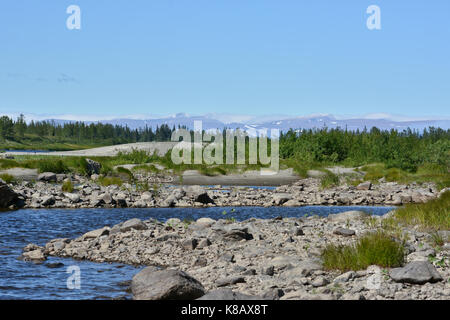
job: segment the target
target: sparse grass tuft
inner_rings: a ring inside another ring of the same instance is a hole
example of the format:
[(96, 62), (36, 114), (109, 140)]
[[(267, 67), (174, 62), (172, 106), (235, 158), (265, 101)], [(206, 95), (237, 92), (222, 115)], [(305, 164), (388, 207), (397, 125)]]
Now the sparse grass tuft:
[(72, 193), (74, 189), (72, 182), (69, 180), (65, 181), (62, 185), (62, 191), (65, 192)]
[(325, 176), (321, 177), (321, 187), (325, 189), (330, 187), (339, 185), (339, 176), (327, 170)]
[(123, 184), (123, 180), (121, 178), (117, 177), (100, 177), (98, 180), (99, 184), (103, 186), (116, 185), (120, 186)]
[(357, 244), (347, 246), (331, 244), (326, 247), (321, 254), (323, 265), (326, 270), (339, 270), (344, 271), (365, 269), (371, 265), (377, 265), (383, 267), (397, 267), (402, 265), (405, 261), (405, 254), (403, 244), (395, 240), (385, 232), (378, 231), (376, 232), (367, 234), (358, 240)]

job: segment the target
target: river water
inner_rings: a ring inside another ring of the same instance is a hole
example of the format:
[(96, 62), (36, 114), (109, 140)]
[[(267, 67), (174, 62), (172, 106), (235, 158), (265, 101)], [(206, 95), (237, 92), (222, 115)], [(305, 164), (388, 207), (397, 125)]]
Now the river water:
[[(307, 215), (313, 215), (326, 216), (331, 213), (336, 213), (352, 210), (362, 210), (371, 214), (382, 215), (393, 209), (392, 207), (370, 207), (306, 206), (304, 207), (237, 207), (185, 208), (111, 209), (43, 209), (35, 210), (29, 209), (7, 212), (0, 212), (0, 299), (126, 299), (131, 297), (127, 290), (129, 280), (143, 268), (115, 263), (97, 263), (63, 258), (49, 257), (45, 262), (38, 264), (18, 260), (24, 246), (31, 242), (43, 246), (48, 241), (55, 238), (75, 238), (88, 231), (106, 226), (112, 226), (120, 222), (133, 218), (147, 219), (154, 218), (162, 222), (170, 218), (191, 219), (195, 220), (201, 217), (210, 217), (214, 219), (233, 218), (240, 221), (253, 217), (270, 219), (278, 216), (289, 217), (301, 217)], [(79, 268), (81, 281), (79, 289), (68, 289), (67, 281), (74, 271), (70, 272), (72, 265)]]

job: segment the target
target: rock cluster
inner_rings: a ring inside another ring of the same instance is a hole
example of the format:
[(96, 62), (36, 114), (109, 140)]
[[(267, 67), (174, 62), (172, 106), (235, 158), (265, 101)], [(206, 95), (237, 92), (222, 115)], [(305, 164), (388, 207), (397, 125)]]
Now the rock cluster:
[(343, 273), (324, 270), (320, 258), (321, 251), (328, 244), (352, 244), (362, 235), (374, 230), (363, 212), (351, 211), (322, 218), (315, 216), (299, 218), (252, 219), (240, 222), (202, 218), (192, 223), (183, 222), (178, 219), (170, 219), (163, 223), (152, 219), (146, 220), (132, 219), (119, 224), (91, 231), (75, 239), (55, 239), (47, 243), (44, 249), (30, 244), (25, 250), (24, 255), (40, 258), (40, 254), (103, 262), (115, 262), (149, 266), (134, 277), (132, 283), (132, 290), (135, 299), (243, 299), (352, 299), (450, 299), (450, 286), (449, 251), (444, 249), (437, 250), (429, 244), (431, 235), (412, 229), (402, 229), (409, 239), (405, 246), (407, 250), (407, 264), (403, 267), (386, 270), (377, 266), (371, 266), (365, 270), (356, 270)]
[[(418, 184), (404, 185), (388, 182), (362, 188), (345, 185), (322, 190), (318, 179), (310, 178), (301, 180), (291, 185), (282, 186), (275, 189), (260, 189), (248, 187), (213, 187), (160, 185), (146, 190), (137, 185), (133, 185), (126, 183), (121, 186), (112, 185), (107, 187), (99, 185), (93, 180), (89, 180), (79, 176), (69, 176), (47, 172), (39, 175), (37, 183), (23, 182), (12, 186), (13, 190), (25, 201), (25, 206), (29, 208), (41, 208), (45, 207), (64, 208), (127, 207), (145, 208), (150, 207), (187, 207), (218, 206), (292, 206), (315, 205), (397, 205), (423, 202), (437, 197), (439, 193), (433, 184), (416, 185)], [(63, 192), (61, 183), (70, 179), (75, 187), (73, 192)]]

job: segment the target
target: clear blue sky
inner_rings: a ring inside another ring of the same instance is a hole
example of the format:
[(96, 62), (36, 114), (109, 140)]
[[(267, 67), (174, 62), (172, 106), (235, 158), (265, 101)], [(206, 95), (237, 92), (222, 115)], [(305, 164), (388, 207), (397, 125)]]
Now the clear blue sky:
[[(107, 114), (120, 115), (138, 113), (161, 114), (181, 112), (200, 114), (211, 112), (223, 113), (303, 115), (313, 113), (358, 114), (383, 112), (415, 116), (423, 115), (446, 116), (450, 115), (450, 1), (446, 0), (388, 0), (303, 1), (299, 0), (154, 0), (149, 1), (99, 0), (44, 1), (2, 0), (0, 4), (0, 112)], [(371, 31), (366, 28), (366, 8), (373, 4), (380, 6), (382, 30)], [(66, 25), (66, 9), (71, 3), (81, 7), (81, 30), (67, 30)]]

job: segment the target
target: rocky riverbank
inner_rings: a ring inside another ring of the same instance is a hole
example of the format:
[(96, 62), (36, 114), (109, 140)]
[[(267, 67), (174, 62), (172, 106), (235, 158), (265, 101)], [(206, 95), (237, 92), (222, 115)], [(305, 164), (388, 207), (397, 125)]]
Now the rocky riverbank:
[[(130, 285), (135, 299), (279, 299), (283, 300), (328, 299), (421, 299), (450, 299), (450, 244), (446, 243), (439, 247), (434, 246), (430, 234), (412, 229), (401, 229), (408, 241), (404, 244), (406, 252), (406, 265), (388, 270), (373, 265), (364, 270), (352, 270), (344, 273), (324, 270), (320, 256), (322, 249), (329, 244), (351, 244), (365, 234), (374, 231), (381, 220), (388, 216), (370, 218), (363, 212), (351, 211), (322, 218), (315, 216), (296, 218), (252, 219), (240, 222), (202, 218), (190, 223), (171, 218), (164, 223), (153, 220), (132, 219), (113, 226), (91, 231), (75, 239), (53, 239), (42, 248), (32, 244), (24, 248), (23, 259), (36, 261), (45, 260), (47, 256), (69, 257), (100, 262), (116, 262), (149, 266), (134, 277)], [(449, 239), (449, 231), (439, 231), (442, 238)]]
[[(37, 182), (21, 182), (9, 186), (17, 195), (18, 202), (9, 205), (11, 209), (19, 207), (32, 208), (75, 208), (120, 207), (145, 208), (158, 207), (191, 207), (214, 206), (292, 206), (315, 205), (401, 205), (407, 203), (416, 203), (425, 202), (438, 196), (439, 192), (432, 183), (403, 185), (393, 182), (382, 182), (375, 184), (364, 182), (357, 186), (345, 184), (327, 189), (321, 189), (319, 178), (310, 178), (299, 180), (289, 185), (285, 185), (275, 188), (237, 187), (229, 187), (215, 186), (211, 187), (170, 185), (170, 177), (154, 174), (151, 179), (151, 184), (144, 178), (137, 180), (136, 184), (125, 183), (120, 186), (116, 185), (102, 186), (98, 181), (98, 175), (94, 175), (89, 179), (83, 176), (48, 173), (39, 174)], [(74, 186), (71, 192), (63, 190), (63, 182), (70, 182)]]

